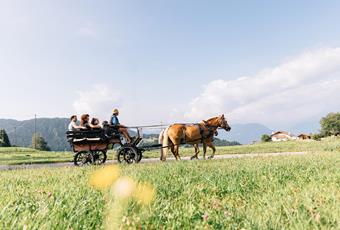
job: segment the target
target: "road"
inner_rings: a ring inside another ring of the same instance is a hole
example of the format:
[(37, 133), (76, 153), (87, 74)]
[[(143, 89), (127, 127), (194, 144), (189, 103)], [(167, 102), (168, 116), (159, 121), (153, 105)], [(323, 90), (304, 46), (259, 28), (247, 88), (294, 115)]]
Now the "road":
[[(264, 157), (286, 156), (295, 155), (302, 155), (307, 154), (304, 152), (283, 152), (279, 153), (259, 153), (239, 154), (217, 155), (216, 155), (214, 159), (228, 159), (243, 158)], [(74, 167), (73, 163), (69, 162), (65, 163), (57, 163), (39, 164), (35, 164), (13, 165), (0, 165), (0, 171), (8, 170), (25, 169), (51, 168), (56, 167)], [(159, 158), (145, 158), (147, 159), (143, 159), (141, 163), (149, 163), (160, 162)], [(118, 162), (114, 160), (112, 161), (107, 161), (106, 165), (107, 164), (115, 164)], [(182, 157), (182, 160), (190, 160), (190, 157)], [(174, 158), (169, 158), (166, 160), (170, 161), (174, 161), (176, 159)]]

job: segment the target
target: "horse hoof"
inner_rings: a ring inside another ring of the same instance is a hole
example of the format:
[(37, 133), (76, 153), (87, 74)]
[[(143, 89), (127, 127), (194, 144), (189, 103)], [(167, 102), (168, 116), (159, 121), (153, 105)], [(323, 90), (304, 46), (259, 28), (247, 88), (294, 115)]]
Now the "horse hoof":
[(210, 160), (214, 158), (214, 157), (215, 156), (211, 156), (207, 158)]

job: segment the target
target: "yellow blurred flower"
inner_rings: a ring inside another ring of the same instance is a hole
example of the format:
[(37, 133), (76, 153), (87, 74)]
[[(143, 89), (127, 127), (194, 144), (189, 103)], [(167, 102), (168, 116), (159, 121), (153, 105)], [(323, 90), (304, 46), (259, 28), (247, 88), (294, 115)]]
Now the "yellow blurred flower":
[(156, 191), (154, 187), (150, 184), (146, 183), (142, 183), (138, 185), (134, 194), (134, 198), (140, 203), (144, 205), (147, 205), (151, 203), (154, 199), (156, 195)]
[(113, 192), (117, 197), (121, 199), (125, 199), (131, 197), (135, 190), (136, 186), (136, 184), (131, 178), (127, 177), (120, 177), (116, 182), (113, 187)]
[(112, 166), (107, 166), (94, 172), (91, 176), (89, 182), (90, 185), (98, 189), (105, 189), (111, 186), (119, 177), (120, 172), (118, 167), (114, 166), (110, 165)]

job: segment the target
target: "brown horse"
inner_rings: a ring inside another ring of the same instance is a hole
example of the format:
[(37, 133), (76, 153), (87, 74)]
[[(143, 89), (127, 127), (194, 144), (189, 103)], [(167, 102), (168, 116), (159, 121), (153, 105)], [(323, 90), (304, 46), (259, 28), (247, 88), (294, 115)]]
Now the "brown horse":
[(164, 161), (166, 160), (168, 148), (170, 148), (177, 161), (180, 160), (179, 151), (180, 144), (192, 144), (195, 149), (195, 155), (190, 159), (198, 159), (199, 149), (199, 143), (203, 143), (203, 157), (205, 160), (206, 156), (207, 147), (209, 147), (213, 150), (213, 154), (208, 158), (213, 158), (215, 154), (216, 150), (215, 146), (213, 144), (213, 139), (214, 135), (217, 135), (217, 129), (221, 128), (227, 131), (227, 132), (231, 130), (231, 128), (228, 124), (223, 114), (222, 116), (212, 118), (206, 121), (204, 119), (203, 122), (195, 124), (173, 124), (168, 127), (160, 134), (159, 139), (160, 144), (164, 147), (161, 150), (161, 160)]

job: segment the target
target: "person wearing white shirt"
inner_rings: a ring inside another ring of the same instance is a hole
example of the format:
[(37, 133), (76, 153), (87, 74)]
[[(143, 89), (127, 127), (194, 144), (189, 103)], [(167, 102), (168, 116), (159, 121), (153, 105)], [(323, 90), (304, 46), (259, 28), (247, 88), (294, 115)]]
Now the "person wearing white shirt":
[(84, 128), (78, 125), (77, 124), (77, 117), (78, 116), (74, 115), (72, 116), (71, 116), (69, 125), (68, 126), (68, 130), (71, 131), (75, 131), (81, 129), (82, 129)]

